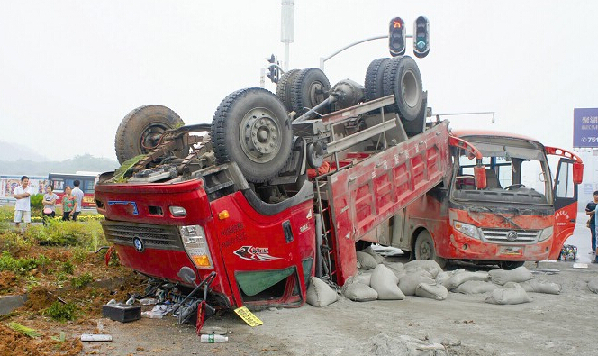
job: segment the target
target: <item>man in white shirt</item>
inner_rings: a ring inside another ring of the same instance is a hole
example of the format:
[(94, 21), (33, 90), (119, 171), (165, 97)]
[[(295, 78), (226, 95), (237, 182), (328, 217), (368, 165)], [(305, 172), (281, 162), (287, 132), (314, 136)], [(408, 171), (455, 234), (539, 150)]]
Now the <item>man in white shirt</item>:
[(32, 189), (29, 185), (29, 179), (26, 175), (21, 178), (21, 185), (14, 188), (14, 198), (16, 199), (14, 217), (14, 221), (18, 229), (21, 222), (27, 224), (31, 222), (31, 198), (30, 198), (33, 193)]
[(72, 190), (72, 194), (76, 199), (76, 207), (72, 217), (73, 221), (77, 221), (77, 216), (81, 213), (82, 201), (84, 196), (84, 192), (79, 188), (80, 182), (79, 180), (74, 180), (73, 185), (74, 185), (74, 189)]

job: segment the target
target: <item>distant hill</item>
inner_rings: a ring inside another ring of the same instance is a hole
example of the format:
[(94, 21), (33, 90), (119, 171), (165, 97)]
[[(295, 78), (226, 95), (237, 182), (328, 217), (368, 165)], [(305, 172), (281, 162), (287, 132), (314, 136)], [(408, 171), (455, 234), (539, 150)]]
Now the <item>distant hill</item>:
[[(21, 160), (42, 161), (46, 161), (48, 158), (27, 147), (16, 143), (11, 143), (0, 141), (0, 161), (14, 161)], [(0, 167), (4, 167), (3, 165)]]
[(22, 159), (14, 161), (10, 160), (0, 160), (0, 175), (19, 175), (42, 176), (46, 176), (50, 173), (75, 173), (78, 171), (85, 171), (100, 172), (111, 171), (121, 166), (117, 161), (104, 158), (97, 158), (88, 154), (78, 156), (72, 159), (61, 161), (37, 161), (30, 159)]

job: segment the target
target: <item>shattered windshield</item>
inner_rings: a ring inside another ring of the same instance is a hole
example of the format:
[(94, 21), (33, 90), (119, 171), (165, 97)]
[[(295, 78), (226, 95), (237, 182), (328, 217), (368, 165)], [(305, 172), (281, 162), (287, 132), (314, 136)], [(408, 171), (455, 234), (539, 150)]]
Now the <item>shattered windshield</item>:
[(487, 186), (483, 189), (475, 189), (474, 168), (476, 161), (468, 158), (464, 151), (460, 150), (454, 166), (454, 174), (452, 184), (453, 198), (460, 199), (500, 202), (511, 202), (517, 204), (548, 204), (551, 200), (551, 185), (546, 157), (542, 148), (539, 144), (519, 139), (500, 137), (484, 137), (483, 141), (477, 138), (467, 138), (477, 149), (481, 151), (484, 157), (481, 162), (485, 168)]

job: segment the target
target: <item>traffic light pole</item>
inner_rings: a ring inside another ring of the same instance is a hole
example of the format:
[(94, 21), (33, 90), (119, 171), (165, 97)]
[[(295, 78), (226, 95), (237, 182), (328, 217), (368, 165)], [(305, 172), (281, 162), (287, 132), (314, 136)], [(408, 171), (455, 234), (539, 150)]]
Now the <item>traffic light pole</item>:
[[(341, 52), (357, 45), (361, 43), (366, 42), (382, 39), (387, 39), (389, 35), (383, 35), (381, 36), (377, 36), (369, 38), (354, 42), (338, 50), (329, 56), (324, 58), (320, 58), (320, 69), (324, 70), (324, 63), (328, 60), (339, 54)], [(412, 38), (413, 36), (408, 34), (404, 37), (408, 38)]]

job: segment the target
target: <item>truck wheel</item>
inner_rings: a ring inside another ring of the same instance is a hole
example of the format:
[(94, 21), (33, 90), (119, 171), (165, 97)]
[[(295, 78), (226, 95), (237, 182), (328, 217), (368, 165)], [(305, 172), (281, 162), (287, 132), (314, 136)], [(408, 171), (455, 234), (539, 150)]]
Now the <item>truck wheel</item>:
[(296, 77), (300, 70), (298, 69), (291, 69), (283, 74), (279, 80), (276, 87), (276, 94), (279, 99), (283, 102), (287, 111), (290, 112), (292, 111), (292, 95), (294, 82)]
[(509, 270), (518, 268), (524, 265), (525, 261), (500, 261), (499, 263), (499, 267), (502, 269)]
[(125, 161), (141, 154), (145, 154), (158, 145), (162, 134), (166, 131), (184, 125), (183, 120), (172, 110), (165, 106), (159, 105), (148, 105), (138, 107), (125, 116), (118, 127), (115, 137), (115, 152), (118, 160), (121, 164)]
[(212, 126), (212, 139), (216, 160), (220, 163), (235, 161), (247, 180), (256, 183), (264, 182), (274, 177), (285, 165), (290, 156), (293, 139), (292, 127), (284, 106), (276, 96), (263, 88), (246, 88), (237, 91), (224, 98), (214, 114)]
[[(311, 108), (321, 103), (328, 97), (331, 86), (328, 79), (321, 69), (317, 68), (307, 68), (299, 71), (294, 79), (292, 95), (291, 97), (292, 109), (298, 116), (306, 112), (307, 108)], [(329, 113), (329, 108), (318, 111), (321, 114)]]
[(402, 120), (410, 121), (415, 120), (420, 113), (423, 99), (423, 95), (421, 77), (420, 71), (415, 61), (410, 56), (404, 56), (391, 59), (387, 65), (384, 74), (384, 95), (395, 95), (395, 103), (389, 108), (391, 112), (397, 112)]
[(374, 59), (369, 65), (366, 72), (365, 85), (365, 95), (366, 101), (370, 101), (384, 96), (384, 72), (386, 67), (390, 60), (388, 58)]
[(425, 230), (418, 234), (415, 244), (413, 254), (416, 260), (435, 260), (439, 264), (440, 268), (445, 268), (447, 264), (447, 260), (436, 255), (434, 243), (429, 232)]

